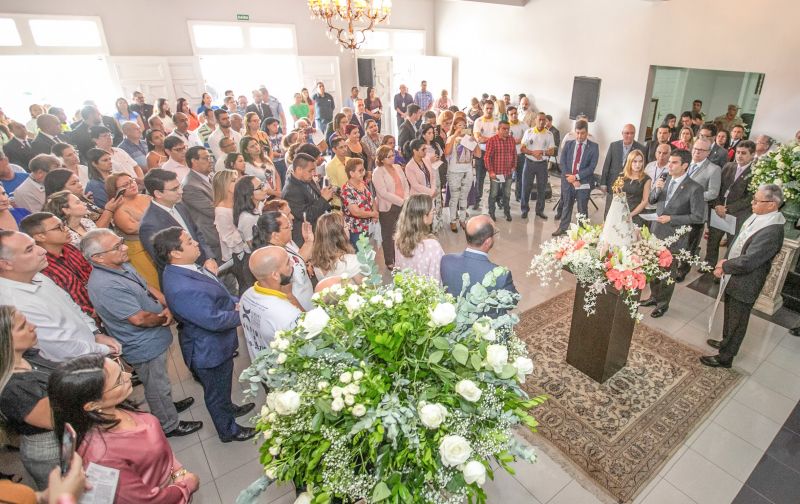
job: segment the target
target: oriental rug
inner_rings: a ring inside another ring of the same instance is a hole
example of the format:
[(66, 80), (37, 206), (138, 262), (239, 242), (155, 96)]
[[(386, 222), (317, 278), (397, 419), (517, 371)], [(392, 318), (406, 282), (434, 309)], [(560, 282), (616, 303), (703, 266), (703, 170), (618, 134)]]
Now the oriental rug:
[(516, 328), (517, 335), (527, 344), (534, 366), (534, 373), (528, 377), (524, 388), (531, 396), (546, 394), (550, 399), (531, 412), (539, 422), (538, 434), (526, 433), (531, 442), (555, 449), (574, 465), (595, 484), (610, 494), (616, 502), (625, 503), (633, 500), (728, 392), (732, 390), (742, 377), (736, 371), (710, 368), (701, 365), (698, 360), (701, 353), (642, 323), (636, 325), (626, 366), (603, 384), (599, 384), (565, 362), (575, 290), (561, 294), (523, 313)]

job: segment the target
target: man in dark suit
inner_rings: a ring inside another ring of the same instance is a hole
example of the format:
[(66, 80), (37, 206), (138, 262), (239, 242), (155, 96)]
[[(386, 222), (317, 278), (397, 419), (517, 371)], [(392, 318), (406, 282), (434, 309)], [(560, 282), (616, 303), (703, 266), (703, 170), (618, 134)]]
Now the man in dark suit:
[(350, 123), (358, 126), (359, 131), (361, 136), (363, 137), (365, 129), (365, 122), (370, 118), (365, 112), (365, 105), (364, 100), (359, 99), (356, 103), (356, 109), (351, 118)]
[(645, 152), (647, 163), (650, 163), (656, 160), (656, 150), (659, 145), (664, 144), (668, 144), (670, 139), (670, 131), (669, 127), (665, 125), (660, 125), (656, 131), (656, 137), (647, 142), (645, 148)]
[(269, 104), (264, 102), (263, 95), (258, 89), (252, 91), (252, 96), (255, 102), (247, 106), (246, 112), (253, 112), (257, 113), (259, 117), (260, 123), (268, 117), (272, 117), (272, 112), (269, 106)]
[(137, 90), (132, 93), (132, 102), (130, 106), (130, 110), (135, 112), (141, 116), (143, 124), (147, 125), (148, 120), (153, 114), (154, 106), (150, 104), (145, 103), (145, 98), (142, 92)]
[(142, 245), (154, 261), (159, 271), (163, 271), (166, 264), (159, 261), (158, 257), (153, 247), (153, 238), (156, 233), (170, 227), (179, 226), (188, 232), (192, 238), (199, 243), (200, 251), (198, 258), (198, 265), (203, 265), (207, 270), (217, 274), (217, 265), (212, 252), (203, 235), (195, 223), (188, 209), (181, 204), (183, 189), (175, 173), (171, 171), (160, 169), (151, 169), (145, 177), (144, 184), (147, 191), (153, 198), (151, 203), (141, 219), (139, 234)]
[(719, 349), (718, 355), (700, 357), (701, 363), (707, 366), (730, 368), (746, 334), (750, 313), (765, 283), (771, 268), (773, 258), (779, 253), (783, 245), (785, 217), (778, 210), (783, 201), (781, 188), (773, 184), (766, 184), (758, 188), (752, 200), (752, 214), (744, 223), (730, 246), (727, 259), (721, 259), (716, 265), (714, 275), (722, 280), (721, 290), (724, 294), (723, 340), (707, 339), (708, 346)]
[(213, 258), (218, 261), (222, 258), (218, 232), (214, 223), (215, 216), (213, 200), (213, 189), (210, 177), (212, 169), (209, 152), (203, 147), (194, 146), (188, 149), (186, 153), (186, 163), (190, 170), (184, 179), (182, 185), (183, 190), (181, 204), (186, 207), (211, 250)]
[(292, 238), (298, 246), (302, 246), (304, 242), (302, 231), (302, 222), (309, 222), (315, 230), (317, 219), (331, 210), (331, 201), (334, 190), (332, 186), (320, 189), (314, 179), (316, 171), (316, 161), (311, 155), (300, 153), (294, 157), (292, 173), (287, 176), (287, 180), (282, 190), (282, 198), (287, 201), (294, 218), (298, 225), (294, 226), (292, 232)]
[(397, 146), (400, 153), (405, 157), (407, 157), (405, 152), (406, 146), (410, 141), (416, 138), (417, 132), (416, 124), (422, 116), (422, 111), (415, 103), (407, 106), (406, 118), (399, 127)]
[(162, 288), (168, 307), (179, 324), (179, 342), (185, 363), (196, 375), (203, 387), (204, 400), (221, 442), (242, 441), (252, 438), (255, 434), (255, 429), (238, 425), (234, 419), (253, 410), (254, 402), (238, 406), (232, 404), (231, 395), (234, 353), (238, 346), (237, 329), (240, 323), (235, 297), (231, 296), (215, 276), (196, 263), (201, 254), (199, 244), (180, 226), (160, 230), (154, 237), (154, 248), (159, 261), (166, 265), (162, 278)]
[(598, 144), (588, 139), (588, 122), (584, 120), (578, 120), (575, 125), (575, 139), (565, 142), (561, 151), (560, 164), (562, 173), (561, 188), (561, 198), (562, 204), (561, 221), (558, 229), (552, 233), (552, 236), (564, 235), (571, 222), (573, 204), (577, 200), (578, 213), (588, 217), (588, 205), (591, 189), (594, 182), (594, 173), (599, 157), (599, 149)]
[(13, 136), (2, 146), (3, 151), (11, 164), (19, 166), (28, 171), (28, 166), (30, 161), (34, 156), (31, 151), (31, 145), (27, 138), (27, 131), (25, 125), (12, 120), (9, 124), (9, 129)]
[(635, 127), (631, 124), (626, 124), (622, 130), (622, 139), (611, 143), (609, 146), (605, 159), (600, 180), (600, 186), (603, 191), (607, 193), (604, 215), (608, 213), (613, 197), (612, 187), (617, 178), (621, 175), (629, 153), (634, 150), (638, 150), (644, 154), (645, 150), (644, 146), (635, 140)]
[(70, 143), (76, 147), (82, 163), (88, 165), (88, 158), (86, 157), (89, 150), (95, 147), (95, 143), (90, 134), (90, 127), (102, 125), (102, 118), (98, 110), (93, 105), (86, 105), (81, 109), (80, 114), (82, 119), (77, 125), (73, 125), (72, 132), (70, 136)]
[(43, 114), (38, 116), (36, 120), (39, 131), (34, 139), (31, 143), (31, 152), (34, 156), (40, 154), (50, 154), (53, 146), (58, 143), (69, 143), (67, 137), (61, 133), (61, 127), (59, 119), (56, 116), (48, 114)]
[(730, 139), (728, 147), (728, 160), (732, 162), (735, 158), (736, 148), (740, 142), (745, 140), (744, 136), (746, 131), (742, 125), (736, 125), (731, 128), (730, 135)]
[[(440, 267), (440, 273), (443, 284), (449, 293), (455, 296), (459, 296), (468, 290), (473, 283), (481, 282), (486, 274), (498, 266), (489, 260), (488, 253), (494, 245), (497, 232), (492, 219), (486, 215), (477, 215), (468, 220), (465, 229), (467, 247), (464, 252), (457, 254), (448, 254), (442, 257)], [(509, 271), (497, 279), (495, 286), (489, 288), (489, 290), (502, 289), (516, 293), (517, 291), (514, 285), (511, 272)], [(463, 285), (463, 273), (469, 273), (469, 284)]]
[[(687, 171), (692, 156), (687, 150), (675, 150), (670, 154), (668, 166), (669, 176), (666, 180), (660, 178), (655, 183), (649, 197), (650, 204), (655, 204), (657, 217), (653, 224), (651, 231), (657, 238), (664, 239), (674, 235), (678, 228), (688, 225), (703, 223), (706, 207), (703, 197), (703, 187), (688, 176)], [(652, 318), (662, 317), (667, 311), (674, 289), (674, 283), (668, 284), (666, 280), (662, 281), (656, 280), (651, 283), (651, 297), (641, 302), (641, 306), (657, 306), (651, 314)], [(674, 255), (680, 250), (686, 250), (688, 246), (688, 234), (684, 234), (669, 248)], [(677, 260), (672, 260), (671, 275), (675, 276), (677, 268)]]
[[(716, 212), (719, 217), (724, 218), (727, 214), (736, 217), (736, 234), (740, 229), (742, 224), (752, 213), (751, 201), (753, 196), (752, 190), (749, 188), (752, 175), (751, 169), (755, 151), (755, 143), (746, 139), (738, 144), (735, 161), (726, 164), (722, 170), (721, 185), (719, 193), (712, 211)], [(711, 265), (715, 265), (718, 259), (720, 243), (726, 232), (710, 226), (705, 261)]]
[[(728, 150), (725, 144), (727, 141), (728, 133), (723, 131), (721, 132), (717, 131), (712, 139), (712, 146), (709, 158), (711, 161), (719, 166), (724, 167), (728, 160)], [(710, 123), (708, 131), (711, 132), (716, 131), (716, 126)]]

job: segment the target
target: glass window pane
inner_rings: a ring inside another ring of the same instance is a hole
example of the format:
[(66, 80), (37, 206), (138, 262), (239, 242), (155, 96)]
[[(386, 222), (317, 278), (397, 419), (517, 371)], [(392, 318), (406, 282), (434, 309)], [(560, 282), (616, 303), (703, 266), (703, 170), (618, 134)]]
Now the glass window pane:
[(424, 32), (416, 31), (398, 31), (393, 33), (394, 38), (392, 46), (396, 49), (407, 51), (424, 51)]
[(244, 44), (242, 30), (240, 26), (212, 25), (193, 25), (193, 30), (195, 45), (199, 48), (222, 48), (226, 49), (233, 48), (242, 48)]
[(252, 48), (271, 49), (290, 49), (294, 47), (294, 38), (293, 29), (286, 27), (259, 27), (255, 26), (249, 28), (250, 34), (250, 44)]
[(369, 50), (388, 50), (390, 46), (389, 33), (384, 31), (377, 31), (369, 32), (365, 32), (365, 41), (362, 47)]
[(95, 21), (89, 20), (45, 19), (31, 19), (29, 23), (35, 44), (39, 46), (56, 47), (100, 47), (102, 43), (98, 27)]
[(21, 40), (14, 20), (9, 18), (0, 18), (0, 46), (21, 46)]

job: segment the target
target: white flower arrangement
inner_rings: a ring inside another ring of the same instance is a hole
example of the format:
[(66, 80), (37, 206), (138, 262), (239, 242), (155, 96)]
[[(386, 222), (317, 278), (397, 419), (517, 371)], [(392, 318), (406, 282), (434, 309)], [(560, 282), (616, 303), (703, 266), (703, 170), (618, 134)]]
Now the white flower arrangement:
[(784, 198), (787, 202), (800, 202), (800, 144), (794, 140), (781, 145), (758, 160), (751, 169), (751, 175), (750, 188), (755, 192), (760, 185), (773, 183), (781, 186)]

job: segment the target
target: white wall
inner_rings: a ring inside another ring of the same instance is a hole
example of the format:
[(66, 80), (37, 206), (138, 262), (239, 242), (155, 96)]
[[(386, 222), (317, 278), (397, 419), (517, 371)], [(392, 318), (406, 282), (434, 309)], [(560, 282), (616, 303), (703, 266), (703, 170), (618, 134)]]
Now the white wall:
[[(357, 80), (355, 61), (351, 53), (340, 53), (339, 47), (325, 36), (324, 22), (319, 20), (311, 21), (306, 0), (232, 0), (220, 1), (176, 0), (106, 0), (71, 0), (67, 2), (60, 0), (4, 0), (0, 6), (0, 13), (13, 13), (100, 16), (111, 56), (192, 56), (192, 48), (187, 25), (187, 20), (236, 22), (236, 13), (249, 14), (251, 22), (296, 24), (298, 56), (323, 56), (340, 55), (340, 69), (343, 88), (348, 89)], [(400, 0), (395, 3), (389, 27), (427, 30), (427, 54), (433, 54), (434, 0)], [(264, 82), (268, 87), (270, 79), (280, 77), (271, 75), (265, 70)], [(290, 103), (291, 97), (278, 97), (285, 103)]]
[(455, 58), (454, 93), (460, 105), (484, 91), (496, 94), (525, 92), (534, 97), (536, 107), (554, 115), (562, 132), (569, 128), (568, 113), (573, 77), (579, 74), (603, 79), (597, 121), (589, 127), (604, 151), (609, 141), (616, 140), (624, 123), (641, 124), (650, 65), (766, 73), (753, 131), (768, 134), (780, 139), (791, 138), (800, 126), (800, 95), (797, 91), (800, 80), (800, 42), (796, 21), (800, 15), (800, 3), (796, 0), (681, 0), (659, 1), (633, 0), (534, 0), (523, 8), (446, 0), (436, 0), (436, 54)]

